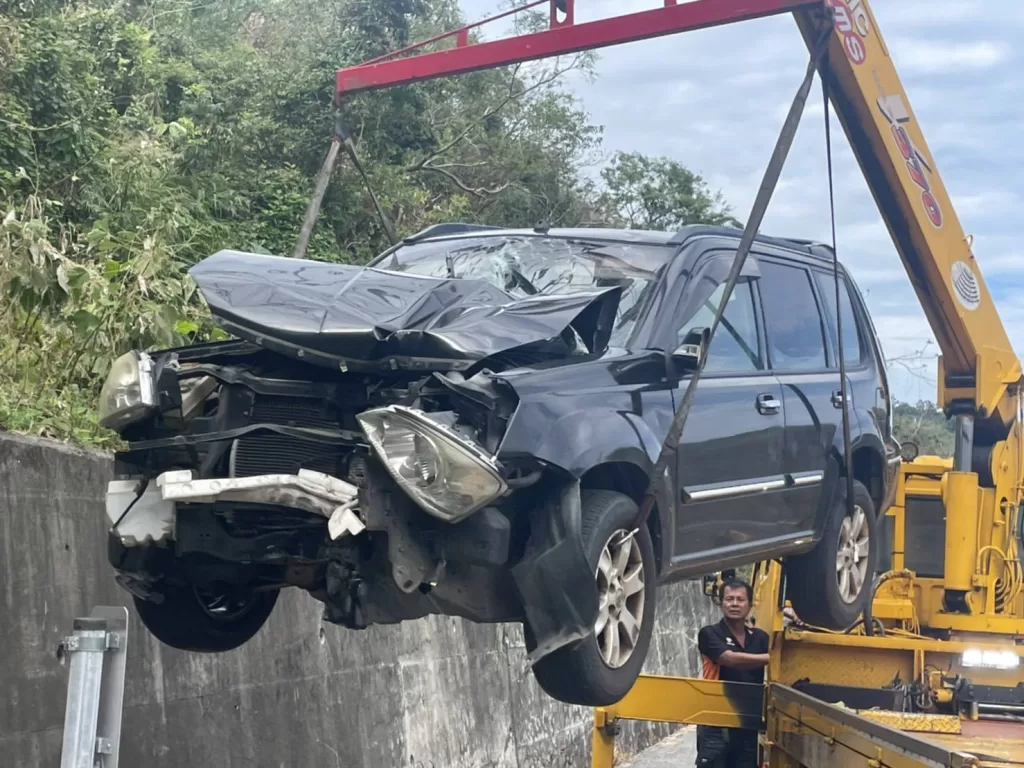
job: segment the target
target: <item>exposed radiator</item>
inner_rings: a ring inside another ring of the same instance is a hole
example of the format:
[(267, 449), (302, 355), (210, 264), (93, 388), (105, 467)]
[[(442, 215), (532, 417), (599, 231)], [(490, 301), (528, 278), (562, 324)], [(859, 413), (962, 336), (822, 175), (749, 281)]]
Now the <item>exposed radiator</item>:
[[(346, 449), (282, 435), (264, 433), (240, 438), (233, 442), (230, 458), (231, 476), (240, 477), (277, 473), (295, 473), (302, 468), (338, 475), (341, 469), (340, 464)], [(267, 423), (292, 426), (318, 428), (335, 423), (334, 415), (323, 400), (262, 396), (257, 394), (250, 423)]]

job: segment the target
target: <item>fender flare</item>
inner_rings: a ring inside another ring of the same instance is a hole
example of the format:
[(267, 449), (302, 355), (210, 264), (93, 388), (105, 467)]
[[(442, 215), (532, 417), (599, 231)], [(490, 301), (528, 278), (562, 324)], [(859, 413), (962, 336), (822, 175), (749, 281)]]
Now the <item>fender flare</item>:
[[(837, 432), (836, 441), (829, 447), (826, 459), (826, 467), (822, 491), (815, 519), (815, 531), (823, 530), (825, 520), (837, 498), (842, 498), (845, 494), (845, 486), (846, 460), (841, 432)], [(858, 432), (851, 441), (851, 457), (859, 450), (866, 448), (876, 454), (884, 468), (885, 456), (884, 444), (876, 434), (869, 432)], [(882, 511), (876, 510), (881, 518)]]
[[(581, 477), (591, 468), (610, 462), (625, 463), (638, 467), (649, 477), (662, 445), (648, 424), (635, 414), (607, 409), (573, 412), (554, 420), (542, 420), (542, 413), (526, 414), (525, 423), (542, 423), (548, 425), (541, 436), (522, 437), (524, 452), (561, 470), (562, 484), (549, 495), (547, 502), (530, 510), (530, 535), (523, 557), (511, 570), (522, 601), (525, 617), (537, 645), (527, 656), (530, 664), (558, 649), (591, 635), (598, 613), (597, 586), (582, 541)], [(510, 438), (504, 441), (501, 453), (519, 454), (516, 430), (510, 430)], [(672, 498), (670, 477), (662, 478), (658, 495), (659, 505)]]
[(571, 479), (563, 483), (558, 493), (550, 495), (547, 503), (535, 506), (530, 513), (531, 534), (523, 556), (511, 571), (522, 601), (526, 621), (537, 645), (528, 655), (528, 663), (532, 665), (555, 650), (583, 639), (592, 632), (599, 613), (599, 599), (596, 582), (583, 547), (581, 533), (581, 497), (579, 479)]

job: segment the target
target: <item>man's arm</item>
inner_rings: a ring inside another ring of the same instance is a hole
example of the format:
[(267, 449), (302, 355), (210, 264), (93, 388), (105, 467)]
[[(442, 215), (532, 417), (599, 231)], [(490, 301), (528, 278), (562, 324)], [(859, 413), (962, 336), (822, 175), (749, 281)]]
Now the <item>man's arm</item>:
[[(750, 653), (728, 650), (719, 659), (719, 665), (741, 669), (751, 669), (766, 666), (769, 662), (769, 653)], [(768, 648), (770, 644), (768, 634), (756, 627), (751, 634), (751, 640), (755, 641), (754, 648)]]
[(728, 650), (719, 656), (717, 663), (722, 666), (739, 669), (751, 669), (766, 666), (769, 662), (769, 653), (754, 654)]

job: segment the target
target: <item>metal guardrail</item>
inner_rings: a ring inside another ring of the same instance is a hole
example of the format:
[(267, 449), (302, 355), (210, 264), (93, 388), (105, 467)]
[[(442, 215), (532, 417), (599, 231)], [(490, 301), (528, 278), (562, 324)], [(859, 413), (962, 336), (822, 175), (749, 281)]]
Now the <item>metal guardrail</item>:
[(118, 766), (126, 665), (128, 612), (124, 607), (98, 606), (87, 616), (74, 619), (72, 634), (64, 639), (58, 650), (58, 658), (70, 660), (61, 763), (62, 768), (114, 768)]

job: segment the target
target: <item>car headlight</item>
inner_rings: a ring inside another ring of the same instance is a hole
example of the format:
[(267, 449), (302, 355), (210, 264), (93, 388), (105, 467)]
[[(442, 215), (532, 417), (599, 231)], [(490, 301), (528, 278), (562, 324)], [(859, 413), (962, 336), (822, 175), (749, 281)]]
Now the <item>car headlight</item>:
[(109, 374), (101, 390), (99, 405), (99, 422), (102, 426), (116, 431), (146, 415), (156, 404), (155, 383), (153, 377), (153, 361), (146, 353), (133, 351), (125, 354), (114, 361)]
[(357, 416), (364, 433), (390, 474), (418, 505), (431, 515), (452, 523), (462, 520), (505, 493), (507, 486), (499, 473), (494, 459), (477, 446), (412, 409), (392, 405), (363, 412)]

